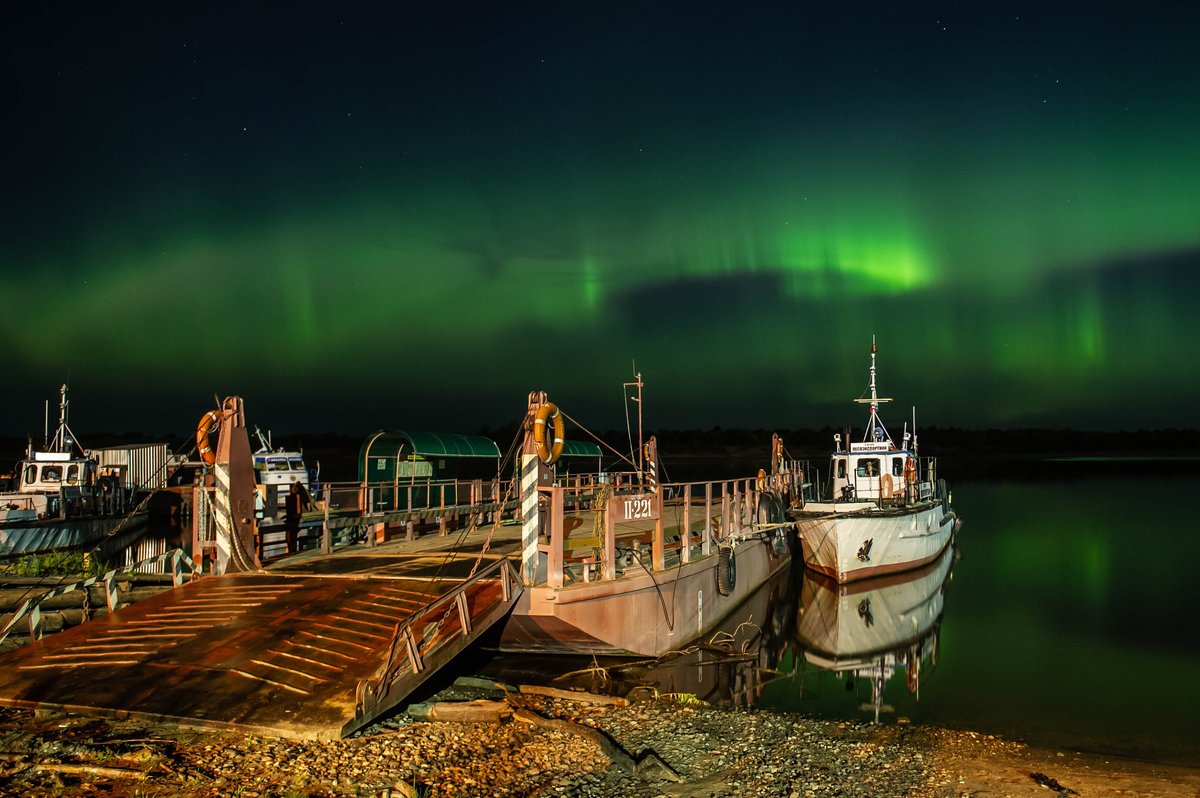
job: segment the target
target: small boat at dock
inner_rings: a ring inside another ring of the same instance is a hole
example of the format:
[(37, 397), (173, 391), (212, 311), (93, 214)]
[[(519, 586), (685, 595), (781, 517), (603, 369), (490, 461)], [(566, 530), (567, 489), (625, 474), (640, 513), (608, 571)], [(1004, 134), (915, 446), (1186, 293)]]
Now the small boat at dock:
[(293, 485), (299, 485), (305, 495), (311, 492), (313, 487), (310, 481), (310, 473), (301, 450), (273, 446), (269, 432), (264, 435), (260, 429), (255, 426), (255, 433), (260, 445), (253, 455), (253, 461), (256, 483), (261, 486), (264, 498), (264, 516), (269, 519), (278, 519), (282, 517), (281, 510), (285, 507)]
[(0, 557), (15, 557), (57, 550), (77, 549), (104, 541), (111, 545), (96, 554), (103, 557), (113, 554), (117, 545), (130, 542), (145, 532), (145, 510), (138, 507), (138, 501), (152, 491), (165, 485), (169, 460), (166, 444), (152, 444), (84, 450), (68, 425), (67, 385), (60, 387), (59, 420), (53, 438), (47, 433), (40, 449), (30, 442), (24, 458), (15, 465), (11, 485), (0, 492)]
[(892, 400), (878, 396), (876, 382), (876, 345), (872, 341), (869, 392), (871, 397), (854, 400), (868, 405), (870, 414), (862, 442), (853, 443), (836, 434), (826, 498), (803, 502), (789, 509), (789, 517), (796, 520), (806, 566), (841, 583), (911, 569), (935, 560), (946, 547), (959, 521), (950, 506), (950, 495), (943, 480), (938, 478), (936, 458), (920, 458), (915, 429), (905, 432), (899, 447), (879, 417), (878, 405)]

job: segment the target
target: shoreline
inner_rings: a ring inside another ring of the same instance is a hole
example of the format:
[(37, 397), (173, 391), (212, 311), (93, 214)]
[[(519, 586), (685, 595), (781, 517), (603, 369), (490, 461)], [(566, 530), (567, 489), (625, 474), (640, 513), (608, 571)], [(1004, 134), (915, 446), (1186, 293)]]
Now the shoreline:
[(1200, 768), (1033, 747), (992, 735), (907, 724), (885, 725), (817, 719), (795, 714), (724, 708), (660, 698), (626, 705), (596, 705), (580, 699), (509, 693), (503, 699), (512, 712), (498, 722), (416, 721), (414, 707), (347, 739), (325, 742), (286, 740), (131, 720), (110, 720), (0, 708), (0, 794), (184, 796), (435, 796), (536, 795), (593, 797), (610, 796), (698, 798), (710, 796), (914, 796), (918, 797), (1079, 795), (1200, 796)]

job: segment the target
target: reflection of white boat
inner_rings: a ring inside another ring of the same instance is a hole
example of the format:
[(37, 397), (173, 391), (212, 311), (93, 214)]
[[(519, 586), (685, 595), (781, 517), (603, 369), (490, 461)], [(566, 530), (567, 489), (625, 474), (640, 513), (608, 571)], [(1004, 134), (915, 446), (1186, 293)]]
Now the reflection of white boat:
[(797, 632), (807, 662), (824, 670), (870, 680), (876, 721), (882, 708), (883, 688), (897, 671), (904, 671), (908, 690), (917, 693), (922, 662), (935, 661), (944, 590), (953, 561), (953, 547), (947, 547), (936, 561), (914, 571), (841, 585), (819, 575), (808, 574), (802, 587)]
[(915, 432), (904, 432), (903, 448), (897, 447), (878, 415), (878, 404), (891, 400), (876, 396), (875, 343), (871, 344), (870, 398), (855, 400), (870, 406), (870, 416), (863, 441), (842, 449), (841, 435), (835, 435), (836, 450), (831, 457), (830, 500), (810, 501), (790, 514), (796, 519), (806, 565), (842, 582), (910, 569), (933, 560), (946, 547), (956, 522), (943, 481), (937, 480), (935, 459), (919, 459)]

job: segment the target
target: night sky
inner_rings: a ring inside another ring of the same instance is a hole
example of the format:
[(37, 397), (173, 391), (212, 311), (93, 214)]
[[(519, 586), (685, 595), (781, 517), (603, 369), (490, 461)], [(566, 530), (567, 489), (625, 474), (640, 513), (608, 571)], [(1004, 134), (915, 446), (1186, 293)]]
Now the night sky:
[(648, 427), (818, 427), (861, 423), (871, 335), (879, 340), (881, 392), (896, 397), (895, 427), (917, 406), (918, 422), (943, 426), (1125, 429), (1196, 425), (1200, 340), (1200, 7), (1196, 3), (1048, 6), (1044, 4), (859, 5), (843, 12), (830, 3), (442, 4), (440, 10), (308, 3), (27, 3), (0, 10), (4, 111), (0, 125), (0, 331), (5, 342), (2, 433), (41, 433), (43, 402), (69, 380), (75, 428), (186, 434), (216, 395), (243, 395), (252, 423), (276, 430), (363, 433), (382, 427), (470, 432), (520, 415), (528, 390), (545, 389), (571, 415), (597, 428), (623, 427), (622, 388), (635, 362), (645, 377)]

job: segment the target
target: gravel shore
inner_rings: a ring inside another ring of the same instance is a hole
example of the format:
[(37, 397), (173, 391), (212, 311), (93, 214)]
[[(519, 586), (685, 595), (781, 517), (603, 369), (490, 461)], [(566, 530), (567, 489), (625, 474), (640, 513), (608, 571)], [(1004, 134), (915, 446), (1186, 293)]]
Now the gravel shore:
[[(797, 715), (727, 709), (658, 699), (625, 706), (594, 706), (584, 702), (511, 694), (506, 699), (517, 715), (495, 723), (420, 722), (403, 713), (347, 739), (325, 743), (283, 740), (226, 732), (211, 732), (132, 720), (116, 721), (0, 709), (0, 795), (246, 796), (597, 796), (786, 796), (1043, 796), (1050, 794), (1092, 796), (1200, 796), (1200, 770), (1036, 749), (990, 736), (903, 724), (882, 726), (811, 719)], [(598, 742), (590, 727), (608, 737)]]

